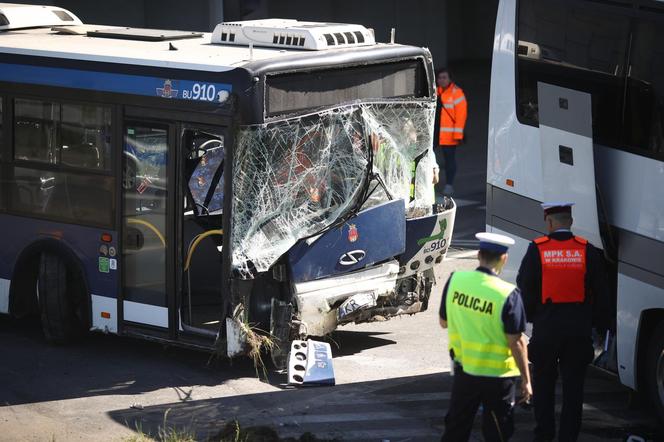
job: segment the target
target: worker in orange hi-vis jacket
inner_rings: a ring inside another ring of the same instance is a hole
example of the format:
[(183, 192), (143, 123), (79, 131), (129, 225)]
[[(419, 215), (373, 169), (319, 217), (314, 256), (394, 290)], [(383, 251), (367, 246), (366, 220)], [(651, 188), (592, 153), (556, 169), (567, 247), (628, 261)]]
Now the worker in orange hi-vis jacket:
[(445, 185), (442, 193), (447, 196), (452, 196), (454, 192), (453, 184), (456, 173), (456, 147), (464, 141), (464, 132), (467, 116), (467, 104), (465, 96), (461, 88), (454, 83), (448, 69), (443, 68), (436, 71), (437, 95), (437, 104), (436, 121), (434, 135), (434, 148), (438, 164), (444, 163), (445, 173)]

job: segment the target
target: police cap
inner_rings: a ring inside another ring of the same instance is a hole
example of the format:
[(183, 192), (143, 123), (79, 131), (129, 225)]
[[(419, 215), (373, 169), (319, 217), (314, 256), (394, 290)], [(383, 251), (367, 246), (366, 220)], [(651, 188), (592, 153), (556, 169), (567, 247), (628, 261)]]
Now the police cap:
[(546, 202), (541, 204), (541, 206), (544, 211), (544, 215), (545, 217), (552, 214), (559, 213), (567, 213), (571, 214), (572, 210), (572, 206), (576, 203), (570, 202)]
[(481, 242), (479, 246), (480, 250), (484, 250), (491, 251), (499, 253), (506, 253), (511, 245), (515, 244), (515, 241), (511, 238), (507, 236), (494, 233), (484, 232), (476, 233), (475, 237)]

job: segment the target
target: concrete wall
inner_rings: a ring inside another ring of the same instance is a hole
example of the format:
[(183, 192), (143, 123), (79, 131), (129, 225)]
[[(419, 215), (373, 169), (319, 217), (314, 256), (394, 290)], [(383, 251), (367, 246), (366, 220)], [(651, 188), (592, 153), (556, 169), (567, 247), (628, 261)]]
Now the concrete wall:
[(488, 62), (491, 57), (493, 38), (498, 0), (319, 0), (313, 1), (307, 0), (225, 0), (225, 6), (227, 19), (237, 20), (241, 19), (271, 17), (294, 18), (306, 20), (359, 23), (375, 29), (378, 41), (388, 41), (391, 27), (396, 28), (396, 42), (429, 47), (433, 55), (435, 66), (462, 64), (469, 61), (477, 61)]
[(462, 61), (491, 60), (498, 0), (448, 0), (448, 18), (447, 22), (448, 40), (448, 55), (450, 63)]
[(10, 0), (15, 3), (55, 5), (73, 11), (84, 23), (99, 24), (108, 24), (122, 26), (203, 31), (211, 31), (215, 25), (223, 20), (223, 0), (111, 0), (103, 1), (81, 0)]
[(401, 43), (429, 47), (436, 63), (447, 58), (447, 37), (445, 22), (447, 0), (416, 0), (412, 1), (394, 0), (315, 0), (291, 0), (287, 1), (271, 0), (268, 4), (268, 16), (273, 17), (295, 18), (305, 20), (358, 23), (374, 29), (377, 41), (389, 42), (390, 28), (396, 28), (396, 42)]

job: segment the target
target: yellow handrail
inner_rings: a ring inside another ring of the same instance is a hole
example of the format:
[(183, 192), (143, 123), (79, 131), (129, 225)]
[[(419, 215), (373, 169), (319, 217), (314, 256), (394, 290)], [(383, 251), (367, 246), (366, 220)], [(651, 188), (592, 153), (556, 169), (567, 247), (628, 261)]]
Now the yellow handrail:
[(130, 224), (137, 224), (142, 225), (147, 227), (151, 230), (157, 235), (161, 242), (164, 248), (166, 245), (165, 239), (161, 232), (158, 229), (158, 228), (151, 223), (147, 221), (141, 219), (131, 218), (127, 218), (127, 223)]
[(198, 235), (197, 236), (189, 248), (185, 262), (184, 271), (188, 271), (193, 253), (198, 244), (205, 238), (212, 235), (223, 235), (223, 229), (216, 229), (214, 230), (210, 230)]

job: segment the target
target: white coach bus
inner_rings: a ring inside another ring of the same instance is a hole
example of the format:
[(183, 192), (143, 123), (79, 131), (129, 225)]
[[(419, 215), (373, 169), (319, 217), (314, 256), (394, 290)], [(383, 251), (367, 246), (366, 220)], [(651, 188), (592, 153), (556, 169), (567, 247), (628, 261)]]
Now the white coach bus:
[(490, 103), (487, 179), (487, 224), (489, 231), (507, 234), (517, 239), (506, 276), (514, 281), (521, 260), (530, 240), (544, 233), (540, 202), (560, 199), (574, 201), (575, 231), (603, 249), (608, 262), (613, 291), (616, 335), (606, 340), (607, 358), (601, 358), (603, 367), (616, 372), (624, 385), (648, 393), (664, 420), (664, 18), (664, 4), (655, 1), (631, 0), (596, 1), (502, 0), (498, 10), (494, 43)]

